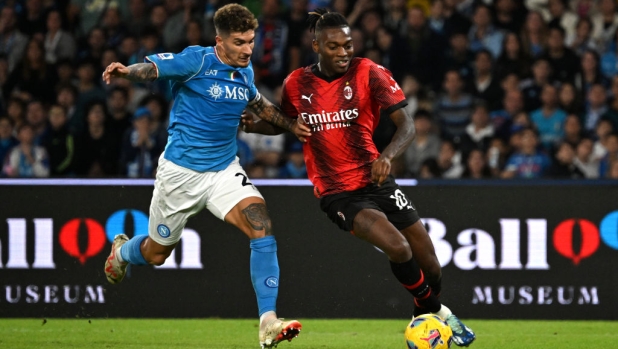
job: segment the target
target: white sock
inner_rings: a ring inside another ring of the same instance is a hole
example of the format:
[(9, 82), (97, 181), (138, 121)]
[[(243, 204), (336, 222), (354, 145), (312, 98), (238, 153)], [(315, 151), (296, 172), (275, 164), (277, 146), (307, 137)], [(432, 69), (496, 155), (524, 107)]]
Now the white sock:
[(264, 313), (260, 316), (260, 324), (262, 324), (265, 319), (272, 316), (275, 317), (276, 317), (276, 313), (273, 311), (268, 311)]
[(125, 262), (120, 252), (120, 248), (121, 247), (117, 248), (116, 253), (116, 258), (117, 258), (119, 262), (123, 263)]
[(443, 319), (446, 319), (450, 314), (451, 316), (452, 312), (449, 308), (442, 304), (440, 309), (438, 312), (434, 313), (439, 316)]

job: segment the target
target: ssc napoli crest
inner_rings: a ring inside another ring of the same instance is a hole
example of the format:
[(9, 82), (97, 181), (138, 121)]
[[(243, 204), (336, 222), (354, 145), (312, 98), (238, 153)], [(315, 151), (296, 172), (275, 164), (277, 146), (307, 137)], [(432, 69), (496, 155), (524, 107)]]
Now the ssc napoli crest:
[(164, 238), (166, 238), (170, 236), (171, 235), (171, 231), (170, 230), (167, 226), (163, 224), (159, 224), (157, 227), (157, 231), (160, 236)]
[(277, 288), (279, 284), (278, 278), (273, 276), (271, 276), (265, 280), (265, 285), (270, 288)]

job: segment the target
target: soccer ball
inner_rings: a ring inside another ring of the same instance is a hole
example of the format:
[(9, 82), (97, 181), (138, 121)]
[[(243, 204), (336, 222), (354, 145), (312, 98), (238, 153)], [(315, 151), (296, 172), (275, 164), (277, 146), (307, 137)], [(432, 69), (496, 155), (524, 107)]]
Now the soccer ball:
[(445, 349), (450, 348), (452, 341), (452, 331), (448, 324), (439, 316), (432, 314), (425, 314), (414, 318), (407, 327), (405, 333), (405, 338), (408, 349)]

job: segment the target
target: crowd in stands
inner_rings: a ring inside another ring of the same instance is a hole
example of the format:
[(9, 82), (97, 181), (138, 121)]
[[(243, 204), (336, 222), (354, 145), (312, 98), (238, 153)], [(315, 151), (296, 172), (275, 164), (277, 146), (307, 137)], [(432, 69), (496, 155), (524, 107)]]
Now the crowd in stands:
[[(408, 112), (415, 117), (416, 138), (403, 155), (393, 161), (392, 173), (401, 178), (503, 178), (618, 179), (618, 3), (614, 0), (239, 0), (256, 14), (259, 21), (252, 60), (258, 89), (270, 100), (279, 101), (284, 77), (297, 68), (315, 63), (318, 59), (310, 47), (313, 35), (307, 29), (307, 13), (317, 7), (327, 7), (348, 17), (356, 56), (365, 57), (389, 69), (406, 95)], [(179, 52), (189, 45), (213, 46), (215, 34), (212, 18), (217, 8), (231, 1), (212, 0), (0, 0), (0, 177), (31, 177), (154, 178), (158, 158), (165, 147), (168, 115), (173, 99), (167, 83), (136, 84), (120, 78), (105, 86), (100, 78), (104, 68), (115, 60), (127, 65), (142, 62), (146, 54)], [(239, 157), (251, 178), (307, 178), (301, 144), (290, 135), (267, 136), (238, 132)], [(379, 151), (387, 145), (396, 129), (389, 117), (383, 114), (374, 138)]]

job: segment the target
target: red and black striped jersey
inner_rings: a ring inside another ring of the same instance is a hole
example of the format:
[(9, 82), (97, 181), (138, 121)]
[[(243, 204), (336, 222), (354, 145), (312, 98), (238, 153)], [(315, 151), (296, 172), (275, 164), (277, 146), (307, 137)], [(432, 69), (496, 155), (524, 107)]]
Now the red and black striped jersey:
[(309, 178), (315, 187), (315, 193), (317, 197), (363, 188), (371, 182), (371, 164), (380, 155), (371, 137), (379, 122), (381, 109), (389, 113), (406, 105), (404, 94), (388, 70), (366, 58), (353, 58), (345, 74), (330, 80), (322, 76), (315, 65), (295, 70), (284, 81), (282, 96), (282, 111), (290, 117), (300, 117), (312, 130), (312, 135), (304, 145), (304, 156)]

